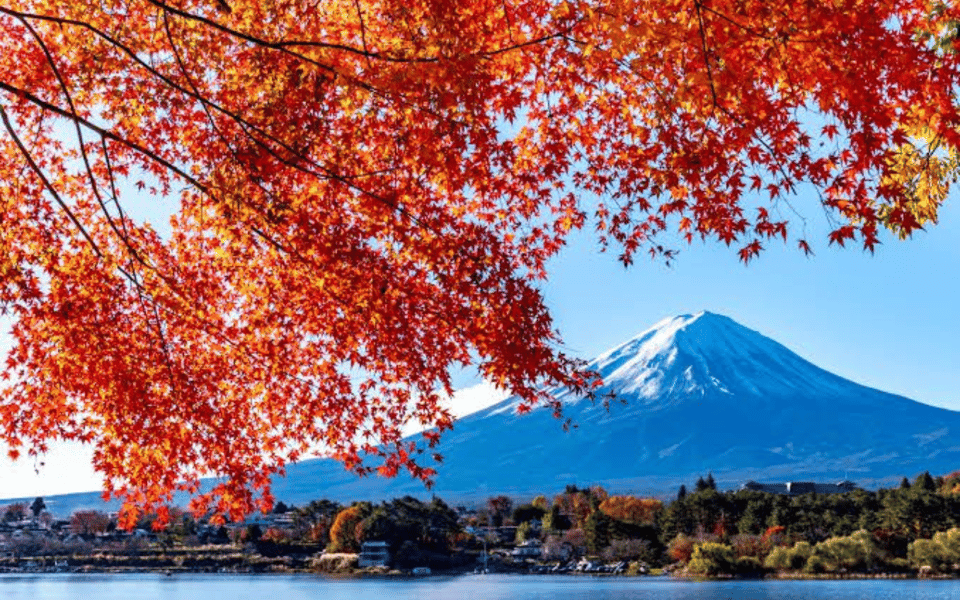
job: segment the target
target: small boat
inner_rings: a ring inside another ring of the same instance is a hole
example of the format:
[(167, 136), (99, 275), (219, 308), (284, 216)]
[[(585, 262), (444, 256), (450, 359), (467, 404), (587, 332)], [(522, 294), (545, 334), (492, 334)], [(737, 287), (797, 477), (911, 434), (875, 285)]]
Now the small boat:
[(417, 576), (423, 576), (431, 574), (431, 569), (428, 567), (417, 567), (412, 569), (411, 574)]

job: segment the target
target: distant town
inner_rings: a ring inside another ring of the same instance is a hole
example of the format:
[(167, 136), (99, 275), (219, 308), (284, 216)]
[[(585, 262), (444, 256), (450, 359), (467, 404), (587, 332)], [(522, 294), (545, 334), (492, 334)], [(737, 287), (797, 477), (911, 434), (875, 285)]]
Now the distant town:
[(94, 510), (78, 511), (64, 519), (50, 513), (43, 498), (0, 507), (0, 571), (308, 572), (395, 575), (441, 572), (581, 573), (624, 575), (672, 574), (695, 576), (835, 576), (840, 575), (955, 576), (960, 568), (960, 472), (938, 478), (925, 473), (910, 481), (905, 478), (898, 487), (873, 491), (860, 489), (852, 482), (746, 482), (736, 490), (720, 491), (708, 473), (689, 488), (681, 486), (672, 500), (611, 494), (599, 486), (583, 488), (572, 485), (554, 494), (520, 500), (497, 494), (478, 506), (450, 506), (438, 497), (426, 502), (409, 496), (379, 503), (355, 502), (345, 505), (323, 499), (294, 507), (278, 501), (270, 514), (256, 515), (244, 522), (220, 526), (174, 508), (169, 526), (155, 531), (153, 517), (145, 517), (130, 531), (118, 529), (116, 515)]

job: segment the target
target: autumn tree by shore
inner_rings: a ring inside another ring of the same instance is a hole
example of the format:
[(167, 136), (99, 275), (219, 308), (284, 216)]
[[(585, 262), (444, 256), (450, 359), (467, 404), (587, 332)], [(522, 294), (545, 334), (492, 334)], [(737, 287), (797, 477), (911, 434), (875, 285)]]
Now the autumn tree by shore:
[[(272, 504), (268, 479), (286, 464), (320, 448), (359, 473), (434, 475), (419, 462), (453, 421), (440, 398), (451, 391), (450, 369), (467, 364), (522, 399), (522, 408), (560, 405), (546, 390), (564, 385), (583, 395), (595, 383), (579, 362), (564, 354), (537, 283), (571, 230), (589, 226), (627, 264), (640, 252), (671, 258), (664, 232), (727, 242), (747, 261), (775, 238), (811, 250), (803, 231), (803, 211), (825, 209), (835, 224), (828, 242), (873, 248), (883, 227), (902, 237), (935, 220), (956, 165), (960, 118), (954, 91), (959, 57), (951, 51), (959, 10), (955, 4), (913, 0), (784, 4), (755, 0), (538, 0), (449, 2), (327, 0), (309, 5), (247, 0), (108, 0), (91, 4), (53, 0), (2, 0), (0, 15), (0, 310), (13, 322), (0, 405), (0, 436), (12, 451), (42, 452), (54, 438), (90, 442), (108, 494), (126, 499), (123, 524), (167, 501), (176, 489), (196, 493), (202, 475), (222, 476), (212, 491), (198, 495), (193, 508), (235, 518)], [(135, 206), (164, 202), (177, 206), (166, 236), (133, 216)], [(401, 439), (410, 421), (429, 428), (419, 444)], [(813, 202), (794, 197), (807, 184), (819, 194)]]

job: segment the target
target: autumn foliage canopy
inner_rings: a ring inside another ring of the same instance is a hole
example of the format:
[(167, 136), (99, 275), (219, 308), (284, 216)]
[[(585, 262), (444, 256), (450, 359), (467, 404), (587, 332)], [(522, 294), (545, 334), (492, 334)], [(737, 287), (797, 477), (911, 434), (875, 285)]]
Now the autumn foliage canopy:
[[(429, 480), (422, 458), (453, 419), (441, 403), (451, 368), (467, 364), (522, 398), (524, 408), (552, 404), (550, 386), (589, 390), (591, 377), (561, 351), (537, 282), (571, 230), (589, 226), (627, 264), (640, 252), (670, 256), (676, 243), (703, 238), (726, 241), (747, 261), (774, 238), (811, 249), (803, 231), (803, 210), (825, 210), (836, 226), (827, 243), (875, 245), (882, 227), (904, 236), (937, 218), (959, 147), (955, 3), (923, 0), (321, 0), (313, 2), (262, 0), (0, 0), (0, 307), (13, 327), (0, 404), (0, 435), (13, 451), (42, 452), (54, 438), (92, 443), (107, 493), (127, 500), (125, 524), (178, 489), (196, 492), (200, 476), (220, 475), (220, 484), (194, 505), (236, 518), (270, 500), (269, 475), (318, 448), (358, 471), (406, 469)], [(401, 440), (401, 428), (412, 421), (431, 429), (417, 445)], [(174, 215), (158, 231), (141, 218), (157, 206)]]
[(630, 496), (610, 496), (599, 505), (599, 510), (612, 519), (628, 523), (639, 524), (653, 523), (657, 513), (664, 507), (662, 501), (654, 498), (645, 498)]

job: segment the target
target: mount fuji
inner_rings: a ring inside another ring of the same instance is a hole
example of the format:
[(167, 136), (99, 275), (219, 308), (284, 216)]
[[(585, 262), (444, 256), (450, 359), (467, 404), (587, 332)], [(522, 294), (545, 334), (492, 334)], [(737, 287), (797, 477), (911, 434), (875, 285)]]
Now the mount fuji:
[[(774, 341), (721, 315), (706, 312), (669, 318), (592, 360), (588, 367), (601, 375), (604, 382), (595, 397), (616, 394), (609, 408), (560, 388), (554, 392), (577, 427), (566, 432), (548, 408), (517, 415), (517, 399), (509, 398), (456, 420), (454, 430), (444, 433), (438, 450), (444, 455), (432, 491), (408, 476), (359, 478), (331, 459), (311, 459), (287, 466), (287, 476), (274, 479), (274, 496), (287, 503), (301, 504), (324, 497), (340, 501), (385, 499), (408, 494), (423, 497), (434, 493), (450, 501), (479, 501), (500, 493), (521, 497), (558, 493), (568, 484), (601, 485), (612, 492), (666, 496), (710, 471), (721, 488), (734, 488), (749, 480), (835, 482), (846, 478), (866, 488), (892, 484), (925, 470), (940, 475), (960, 468), (960, 412), (937, 408), (857, 384), (815, 366)], [(101, 503), (97, 493), (48, 498), (60, 514)]]
[(411, 478), (357, 478), (330, 460), (312, 460), (289, 466), (286, 478), (275, 481), (275, 496), (293, 501), (324, 496), (341, 500), (435, 493), (443, 498), (480, 499), (500, 492), (520, 496), (561, 491), (566, 484), (602, 485), (611, 491), (665, 495), (711, 471), (721, 487), (735, 487), (747, 481), (851, 480), (864, 487), (877, 487), (926, 470), (938, 474), (960, 469), (960, 412), (937, 408), (851, 382), (811, 364), (780, 344), (722, 315), (705, 312), (666, 319), (590, 362), (589, 366), (604, 378), (597, 398), (613, 392), (615, 399), (608, 407), (560, 389), (555, 392), (577, 427), (567, 432), (546, 408), (518, 416), (516, 399), (510, 398), (462, 418), (442, 437), (440, 451), (444, 458), (431, 493)]

